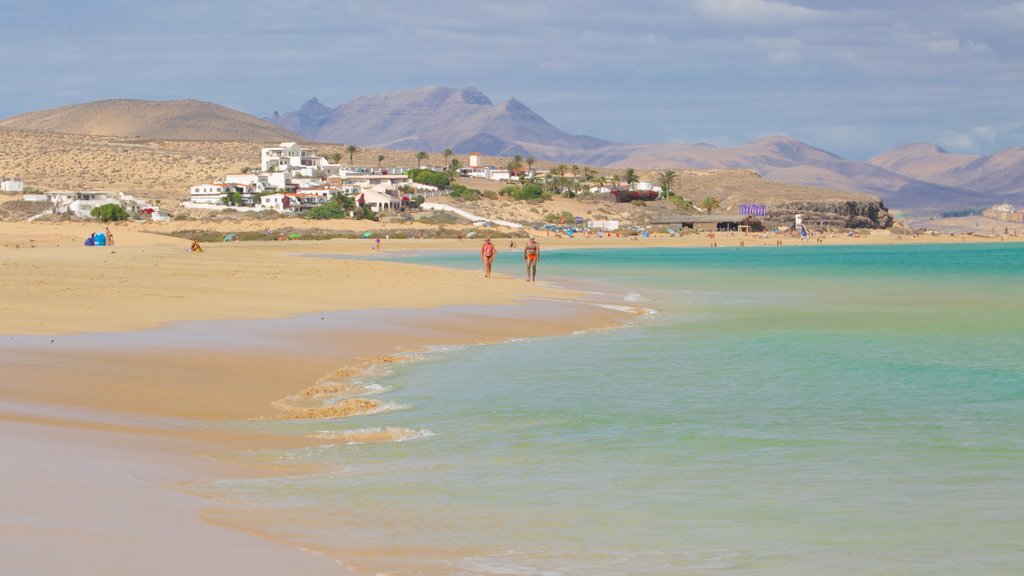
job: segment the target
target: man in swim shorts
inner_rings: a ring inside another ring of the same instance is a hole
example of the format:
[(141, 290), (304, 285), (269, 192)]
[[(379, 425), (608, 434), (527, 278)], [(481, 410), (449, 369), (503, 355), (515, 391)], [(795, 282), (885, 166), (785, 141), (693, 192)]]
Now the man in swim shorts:
[(489, 237), (485, 239), (485, 240), (481, 250), (481, 259), (484, 263), (485, 269), (485, 277), (489, 278), (491, 275), (491, 271), (493, 260), (496, 254), (496, 249)]
[(535, 281), (537, 264), (540, 257), (540, 248), (534, 237), (531, 237), (524, 248), (524, 260), (526, 264), (527, 277), (527, 281)]

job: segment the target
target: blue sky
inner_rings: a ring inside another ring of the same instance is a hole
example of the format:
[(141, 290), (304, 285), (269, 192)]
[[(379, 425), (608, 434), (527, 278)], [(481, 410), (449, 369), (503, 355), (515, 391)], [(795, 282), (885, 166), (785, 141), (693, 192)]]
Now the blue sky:
[(184, 0), (0, 1), (2, 12), (0, 118), (42, 109), (109, 98), (173, 99), (192, 98), (225, 105), (257, 116), (293, 110), (313, 96), (332, 107), (366, 94), (433, 85), (478, 88), (496, 102), (514, 96), (564, 131), (631, 143), (675, 142), (738, 145), (765, 135), (785, 134), (852, 159), (863, 159), (903, 143), (928, 141), (956, 152), (987, 153), (1024, 144), (1024, 0), (777, 0), (485, 1)]

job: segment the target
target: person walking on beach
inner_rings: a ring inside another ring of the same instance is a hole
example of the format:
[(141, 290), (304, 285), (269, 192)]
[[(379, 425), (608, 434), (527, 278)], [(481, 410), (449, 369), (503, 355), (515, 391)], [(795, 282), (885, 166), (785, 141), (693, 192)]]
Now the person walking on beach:
[(491, 277), (491, 272), (493, 260), (496, 254), (496, 247), (491, 243), (491, 238), (487, 237), (484, 242), (481, 249), (481, 259), (484, 263), (485, 271), (485, 277), (487, 278)]
[(531, 237), (524, 247), (524, 260), (526, 264), (527, 277), (527, 281), (535, 281), (537, 264), (540, 256), (540, 248), (534, 237)]

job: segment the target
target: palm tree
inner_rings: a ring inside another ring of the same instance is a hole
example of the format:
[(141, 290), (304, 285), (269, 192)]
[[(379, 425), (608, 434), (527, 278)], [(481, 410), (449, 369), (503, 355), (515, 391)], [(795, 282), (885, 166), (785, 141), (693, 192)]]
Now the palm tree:
[(597, 176), (597, 172), (593, 169), (589, 167), (583, 166), (582, 182), (589, 191), (590, 185)]
[(359, 147), (355, 145), (348, 145), (345, 149), (349, 155), (350, 161), (350, 166), (354, 164), (354, 154), (360, 151)]
[(457, 158), (453, 158), (448, 165), (447, 172), (450, 182), (453, 182), (460, 173), (461, 163)]
[(665, 170), (656, 174), (659, 185), (662, 190), (662, 195), (666, 198), (672, 194), (671, 189), (678, 174), (673, 170)]
[(580, 171), (580, 167), (578, 165), (574, 164), (571, 167), (572, 173), (575, 179), (575, 177), (577, 177)]
[(532, 165), (536, 162), (536, 158), (532, 156), (528, 156), (525, 160), (525, 162), (527, 166), (529, 171), (533, 170)]
[(710, 196), (704, 198), (700, 203), (700, 208), (704, 210), (709, 214), (713, 211), (712, 210), (719, 207), (720, 203), (718, 199)]
[(444, 165), (447, 166), (449, 165), (449, 158), (454, 154), (451, 148), (449, 147), (444, 149), (442, 153), (444, 160)]
[(517, 164), (514, 159), (507, 161), (505, 167), (509, 174), (510, 178), (516, 174)]
[(334, 151), (336, 152), (331, 153), (329, 157), (333, 165), (334, 164), (339, 164), (341, 159), (342, 159), (342, 155), (340, 152)]
[(385, 158), (384, 154), (380, 154), (377, 156), (378, 166), (378, 170), (382, 169), (381, 168), (382, 163)]
[(424, 161), (428, 158), (429, 154), (425, 151), (419, 151), (416, 155), (417, 160), (418, 164), (418, 167), (422, 168)]
[(342, 210), (351, 213), (355, 211), (357, 207), (355, 200), (352, 196), (340, 193), (335, 193), (331, 196), (333, 200), (338, 203)]
[(639, 176), (635, 169), (631, 168), (626, 168), (624, 175), (624, 179), (627, 186), (631, 191), (634, 185), (639, 181)]

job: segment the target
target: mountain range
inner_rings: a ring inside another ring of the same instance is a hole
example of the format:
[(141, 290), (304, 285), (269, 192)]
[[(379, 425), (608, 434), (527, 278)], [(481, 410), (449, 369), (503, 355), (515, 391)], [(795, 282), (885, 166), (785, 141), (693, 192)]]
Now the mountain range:
[(459, 154), (478, 152), (486, 156), (531, 156), (543, 160), (603, 168), (649, 170), (699, 168), (736, 168), (756, 170), (764, 179), (791, 184), (880, 195), (887, 205), (922, 216), (942, 210), (986, 207), (1006, 200), (1024, 205), (1024, 147), (1008, 148), (990, 156), (952, 154), (932, 144), (906, 144), (864, 161), (848, 160), (785, 135), (766, 137), (737, 147), (718, 147), (708, 144), (625, 144), (564, 132), (512, 97), (496, 104), (475, 88), (428, 87), (360, 97), (333, 109), (312, 98), (295, 111), (262, 119), (211, 103), (194, 100), (147, 101), (141, 100), (105, 100), (28, 113), (0, 120), (0, 128), (164, 140), (189, 140), (270, 143), (294, 140), (400, 150), (437, 152), (449, 147)]
[(907, 144), (861, 162), (846, 159), (792, 138), (772, 135), (738, 147), (719, 147), (708, 144), (626, 144), (563, 132), (513, 97), (496, 104), (476, 88), (428, 87), (364, 96), (330, 109), (314, 97), (294, 112), (276, 113), (265, 120), (315, 141), (353, 144), (366, 147), (436, 151), (449, 147), (459, 155), (474, 152), (492, 156), (529, 156), (550, 161), (611, 168), (661, 169), (670, 168), (752, 168), (766, 179), (795, 184), (879, 194), (888, 205), (916, 212), (983, 207), (1006, 200), (1024, 203), (1024, 147), (1009, 148), (991, 156), (954, 155), (932, 144)]

